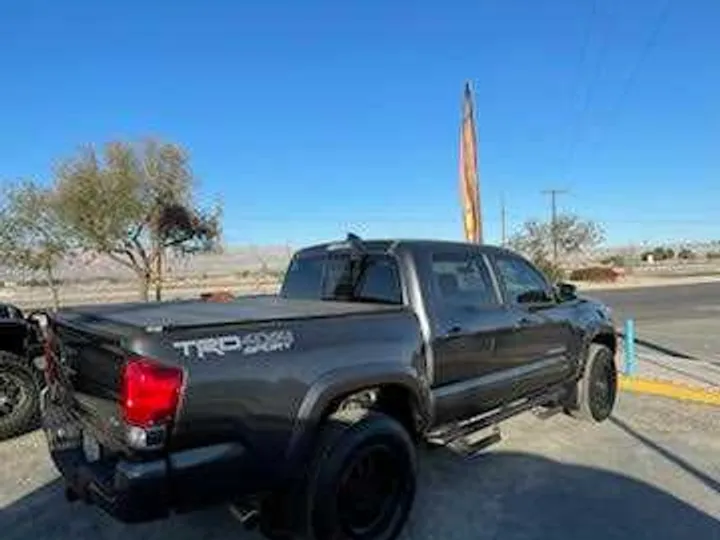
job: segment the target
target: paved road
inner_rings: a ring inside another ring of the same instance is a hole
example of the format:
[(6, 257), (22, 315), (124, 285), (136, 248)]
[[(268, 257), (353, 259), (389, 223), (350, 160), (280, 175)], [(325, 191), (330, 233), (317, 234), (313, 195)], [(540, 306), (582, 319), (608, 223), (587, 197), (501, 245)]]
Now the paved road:
[(720, 283), (704, 283), (700, 284), (599, 291), (588, 291), (588, 295), (604, 301), (614, 309), (617, 321), (621, 325), (626, 318), (635, 318), (638, 337), (664, 347), (693, 356), (714, 362), (720, 362)]
[(632, 316), (641, 322), (650, 322), (683, 319), (705, 319), (709, 317), (716, 317), (720, 320), (720, 282), (688, 285), (647, 287), (642, 288), (588, 291), (588, 295), (597, 298), (606, 302), (614, 308), (618, 315), (624, 318)]
[[(716, 409), (645, 396), (622, 394), (615, 417), (600, 426), (586, 425), (560, 415), (543, 422), (527, 414), (513, 419), (503, 426), (504, 441), (474, 460), (465, 460), (443, 449), (421, 453), (420, 489), (414, 512), (401, 540), (548, 540), (580, 539), (587, 540), (685, 540), (689, 539), (720, 540), (720, 417)], [(3, 540), (30, 540), (41, 537), (56, 540), (160, 540), (168, 537), (177, 540), (227, 540), (234, 539), (259, 540), (259, 534), (243, 532), (221, 507), (156, 523), (131, 527), (118, 524), (92, 507), (66, 503), (38, 433), (0, 444), (0, 528)]]

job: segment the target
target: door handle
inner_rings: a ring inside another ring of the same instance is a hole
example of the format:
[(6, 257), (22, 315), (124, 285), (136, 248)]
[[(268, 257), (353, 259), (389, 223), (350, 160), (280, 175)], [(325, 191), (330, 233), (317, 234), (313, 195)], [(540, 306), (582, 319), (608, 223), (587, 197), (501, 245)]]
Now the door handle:
[(514, 325), (515, 329), (520, 329), (525, 328), (532, 325), (533, 323), (533, 319), (529, 317), (522, 317), (516, 321)]

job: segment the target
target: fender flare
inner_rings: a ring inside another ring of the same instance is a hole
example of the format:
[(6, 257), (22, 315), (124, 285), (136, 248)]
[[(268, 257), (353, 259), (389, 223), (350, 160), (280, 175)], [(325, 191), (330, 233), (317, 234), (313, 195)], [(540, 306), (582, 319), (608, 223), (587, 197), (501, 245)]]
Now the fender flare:
[(408, 390), (414, 401), (412, 405), (421, 419), (423, 426), (429, 425), (432, 420), (433, 401), (429, 386), (415, 368), (409, 365), (400, 365), (396, 363), (375, 362), (345, 367), (328, 372), (311, 384), (297, 409), (291, 434), (286, 453), (286, 460), (291, 469), (300, 463), (311, 449), (326, 410), (338, 398), (368, 388), (386, 385), (396, 385)]
[(610, 323), (598, 323), (591, 326), (586, 333), (586, 336), (583, 342), (583, 349), (580, 361), (578, 364), (578, 375), (581, 376), (584, 370), (590, 345), (594, 342), (603, 341), (596, 339), (600, 336), (607, 336), (611, 338), (613, 343), (612, 351), (617, 351), (618, 339), (618, 334), (615, 328)]

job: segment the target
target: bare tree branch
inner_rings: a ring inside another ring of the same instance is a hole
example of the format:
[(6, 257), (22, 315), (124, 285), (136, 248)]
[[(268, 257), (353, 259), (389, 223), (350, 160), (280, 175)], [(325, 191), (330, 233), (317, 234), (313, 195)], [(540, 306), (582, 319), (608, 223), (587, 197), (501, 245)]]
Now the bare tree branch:
[[(557, 236), (560, 260), (565, 260), (570, 256), (588, 253), (604, 241), (604, 231), (601, 225), (591, 220), (584, 220), (577, 216), (569, 214), (557, 216), (555, 231)], [(524, 254), (537, 263), (549, 268), (550, 255), (552, 251), (553, 239), (553, 230), (552, 223), (532, 219), (525, 222), (519, 231), (510, 238), (509, 243), (510, 247)]]

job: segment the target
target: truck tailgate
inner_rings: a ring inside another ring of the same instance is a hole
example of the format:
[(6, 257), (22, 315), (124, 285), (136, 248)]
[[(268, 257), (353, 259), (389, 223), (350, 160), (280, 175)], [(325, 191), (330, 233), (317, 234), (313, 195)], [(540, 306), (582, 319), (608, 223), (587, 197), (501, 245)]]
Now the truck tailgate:
[(105, 446), (111, 450), (120, 451), (126, 449), (124, 431), (119, 420), (119, 411), (118, 407), (122, 370), (127, 354), (121, 346), (123, 337), (119, 335), (98, 334), (85, 328), (64, 324), (58, 321), (52, 325), (52, 333), (48, 345), (52, 358), (49, 367), (54, 391), (62, 400), (68, 413), (78, 421), (84, 430), (90, 433)]

